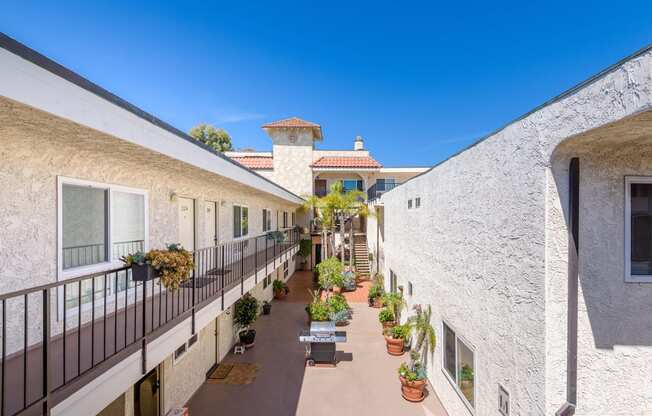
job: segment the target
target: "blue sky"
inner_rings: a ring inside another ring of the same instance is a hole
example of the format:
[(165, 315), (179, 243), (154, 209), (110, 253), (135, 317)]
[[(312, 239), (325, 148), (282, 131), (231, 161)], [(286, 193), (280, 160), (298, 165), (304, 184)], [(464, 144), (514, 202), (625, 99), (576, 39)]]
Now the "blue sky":
[(272, 144), (260, 127), (262, 123), (295, 115), (323, 125), (325, 139), (320, 148), (352, 148), (354, 136), (360, 133), (375, 156), (386, 166), (433, 165), (479, 138), (613, 63), (652, 42), (652, 2), (570, 2), (566, 1), (524, 2), (352, 2), (244, 2), (158, 1), (154, 2), (120, 1), (4, 1), (0, 17), (0, 30), (184, 131), (203, 121), (225, 128), (233, 137), (235, 146), (269, 150)]

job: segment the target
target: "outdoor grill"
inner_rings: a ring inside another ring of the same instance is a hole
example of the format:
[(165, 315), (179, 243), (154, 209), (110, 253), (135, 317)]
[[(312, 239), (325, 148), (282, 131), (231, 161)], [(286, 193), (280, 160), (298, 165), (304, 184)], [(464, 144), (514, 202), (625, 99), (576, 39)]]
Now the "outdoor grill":
[(299, 341), (306, 344), (306, 357), (308, 365), (312, 366), (318, 363), (336, 365), (336, 350), (335, 343), (339, 343), (346, 342), (346, 331), (336, 331), (335, 322), (328, 322), (312, 322), (309, 331), (303, 330), (299, 337)]

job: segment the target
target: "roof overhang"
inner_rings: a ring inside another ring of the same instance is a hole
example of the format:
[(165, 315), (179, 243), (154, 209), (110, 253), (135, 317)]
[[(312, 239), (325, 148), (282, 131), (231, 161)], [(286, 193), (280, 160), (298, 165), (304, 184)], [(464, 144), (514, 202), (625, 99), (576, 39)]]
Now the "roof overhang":
[(0, 95), (21, 103), (151, 150), (282, 199), (295, 204), (302, 204), (304, 199), (225, 156), (203, 145), (184, 133), (73, 72), (5, 35), (0, 32)]

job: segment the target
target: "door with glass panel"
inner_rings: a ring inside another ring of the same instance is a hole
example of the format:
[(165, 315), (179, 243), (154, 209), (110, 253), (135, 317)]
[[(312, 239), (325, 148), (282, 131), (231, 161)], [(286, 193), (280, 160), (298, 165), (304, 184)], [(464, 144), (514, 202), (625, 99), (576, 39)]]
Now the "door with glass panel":
[(191, 251), (194, 251), (195, 247), (195, 226), (194, 207), (195, 203), (194, 199), (184, 198), (179, 197), (178, 200), (179, 228), (178, 241), (184, 249)]

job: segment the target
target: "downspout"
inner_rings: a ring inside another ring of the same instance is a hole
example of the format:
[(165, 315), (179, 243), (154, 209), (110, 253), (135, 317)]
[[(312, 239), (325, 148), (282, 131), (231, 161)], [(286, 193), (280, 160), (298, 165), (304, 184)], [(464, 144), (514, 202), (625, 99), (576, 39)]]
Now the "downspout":
[(578, 337), (577, 333), (578, 319), (578, 294), (579, 278), (578, 274), (579, 244), (579, 191), (580, 171), (579, 158), (572, 158), (569, 167), (569, 226), (568, 263), (568, 300), (567, 329), (567, 386), (566, 401), (556, 413), (556, 416), (574, 416), (577, 405), (577, 355)]
[(376, 209), (376, 226), (377, 224), (376, 231), (376, 273), (380, 273), (379, 264), (379, 244), (380, 246), (379, 239), (379, 222), (380, 218), (378, 209)]

